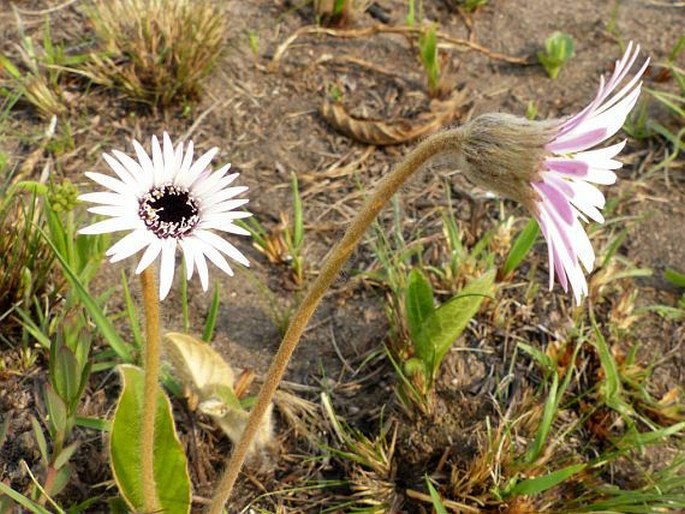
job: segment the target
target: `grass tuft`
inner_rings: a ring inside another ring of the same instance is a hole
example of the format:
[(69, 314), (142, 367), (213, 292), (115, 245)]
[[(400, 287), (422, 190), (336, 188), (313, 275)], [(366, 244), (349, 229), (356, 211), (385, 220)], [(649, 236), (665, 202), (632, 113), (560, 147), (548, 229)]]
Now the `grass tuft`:
[(94, 2), (86, 13), (93, 26), (98, 43), (98, 52), (93, 54), (84, 73), (95, 82), (119, 90), (133, 100), (157, 106), (167, 107), (179, 101), (184, 102), (197, 98), (202, 89), (202, 82), (214, 65), (222, 47), (224, 35), (228, 30), (226, 17), (217, 3), (207, 0), (109, 0)]

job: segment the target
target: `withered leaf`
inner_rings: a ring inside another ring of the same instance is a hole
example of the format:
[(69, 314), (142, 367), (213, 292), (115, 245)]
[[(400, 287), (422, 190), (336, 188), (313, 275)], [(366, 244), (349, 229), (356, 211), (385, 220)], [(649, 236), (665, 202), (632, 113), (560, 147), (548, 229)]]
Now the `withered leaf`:
[(325, 100), (321, 109), (322, 115), (331, 126), (340, 132), (360, 142), (380, 146), (394, 145), (410, 141), (429, 134), (455, 119), (460, 113), (466, 102), (466, 89), (456, 90), (449, 99), (442, 101), (432, 101), (431, 110), (412, 120), (402, 119), (388, 121), (380, 119), (365, 119), (352, 116), (341, 103)]
[[(243, 433), (249, 414), (241, 405), (234, 391), (235, 376), (232, 368), (210, 345), (187, 334), (170, 332), (166, 334), (167, 352), (177, 376), (184, 386), (198, 396), (198, 406), (200, 411), (210, 416), (236, 445)], [(272, 406), (270, 405), (251, 444), (250, 453), (262, 449), (270, 445), (273, 439), (272, 426)]]

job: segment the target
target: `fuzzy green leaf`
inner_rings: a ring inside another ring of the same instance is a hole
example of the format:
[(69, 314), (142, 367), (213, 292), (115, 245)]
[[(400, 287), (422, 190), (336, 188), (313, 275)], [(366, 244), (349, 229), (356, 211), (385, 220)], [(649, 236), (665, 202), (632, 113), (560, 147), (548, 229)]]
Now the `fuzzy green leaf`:
[(55, 360), (53, 370), (52, 382), (58, 395), (62, 398), (67, 405), (71, 404), (78, 395), (80, 390), (81, 380), (81, 370), (78, 362), (72, 351), (65, 346), (61, 346), (55, 353)]
[[(114, 477), (120, 492), (132, 510), (139, 512), (144, 511), (143, 498), (143, 485), (141, 481), (141, 431), (143, 408), (144, 373), (142, 369), (129, 365), (123, 365), (119, 367), (122, 379), (122, 390), (114, 416), (110, 441), (111, 465)], [(181, 443), (176, 435), (170, 403), (163, 390), (159, 387), (155, 427), (154, 470), (156, 491), (163, 511), (168, 514), (186, 514), (190, 512), (191, 494), (186, 458)]]
[(65, 402), (49, 383), (46, 387), (45, 399), (48, 412), (50, 425), (54, 428), (55, 432), (64, 434), (67, 430), (68, 418), (67, 407)]
[(45, 465), (47, 465), (49, 461), (49, 457), (47, 443), (41, 425), (35, 417), (31, 416), (30, 419), (36, 440), (37, 445), (38, 445), (42, 460)]
[[(416, 346), (416, 352), (422, 359), (426, 350), (425, 345), (430, 344), (430, 341), (419, 340), (419, 336), (422, 326), (425, 321), (435, 310), (432, 287), (424, 275), (417, 269), (413, 269), (410, 273), (408, 278), (405, 299), (405, 306), (407, 318), (407, 323), (410, 334)], [(432, 347), (429, 354), (432, 355)]]
[(437, 373), (441, 362), (448, 350), (478, 311), (483, 300), (491, 291), (495, 276), (494, 272), (490, 271), (467, 285), (462, 290), (459, 294), (439, 307), (424, 321), (417, 340), (429, 341), (434, 350), (433, 357), (428, 365), (434, 378)]

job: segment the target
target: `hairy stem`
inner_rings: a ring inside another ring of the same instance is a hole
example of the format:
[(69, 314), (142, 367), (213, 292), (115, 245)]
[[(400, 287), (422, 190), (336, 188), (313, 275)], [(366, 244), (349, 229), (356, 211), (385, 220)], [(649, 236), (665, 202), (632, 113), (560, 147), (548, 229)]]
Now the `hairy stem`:
[(141, 442), (143, 498), (145, 512), (159, 512), (160, 506), (157, 495), (154, 474), (154, 443), (159, 371), (160, 323), (160, 312), (158, 295), (155, 283), (154, 270), (153, 266), (148, 266), (141, 274), (141, 278), (146, 324), (146, 340), (144, 360), (144, 388)]
[(270, 404), (291, 357), (309, 320), (326, 292), (334, 281), (366, 231), (383, 207), (403, 184), (432, 157), (442, 154), (457, 154), (460, 150), (463, 137), (461, 129), (457, 128), (434, 135), (424, 141), (405, 157), (401, 163), (389, 174), (381, 180), (375, 190), (352, 221), (340, 242), (332, 249), (324, 263), (317, 278), (310, 286), (303, 300), (293, 318), (269, 369), (242, 436), (227, 462), (225, 471), (207, 512), (211, 514), (221, 514), (223, 508), (230, 495), (251, 443), (260, 425), (263, 415)]

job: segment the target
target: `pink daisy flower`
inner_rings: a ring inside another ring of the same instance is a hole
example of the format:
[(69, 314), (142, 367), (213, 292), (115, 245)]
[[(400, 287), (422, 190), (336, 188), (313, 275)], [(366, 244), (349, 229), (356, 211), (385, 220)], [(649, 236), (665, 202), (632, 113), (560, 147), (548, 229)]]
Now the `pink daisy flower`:
[(594, 148), (619, 132), (641, 92), (640, 80), (649, 62), (648, 58), (632, 78), (625, 80), (639, 55), (640, 47), (630, 43), (608, 79), (601, 77), (598, 92), (590, 104), (577, 114), (563, 120), (533, 121), (503, 113), (490, 113), (481, 115), (455, 131), (450, 150), (456, 158), (459, 168), (474, 183), (524, 204), (537, 220), (548, 246), (551, 290), (556, 276), (565, 292), (570, 287), (578, 305), (588, 292), (585, 274), (592, 271), (595, 259), (594, 251), (581, 223), (590, 220), (603, 223), (601, 211), (605, 203), (604, 194), (595, 186), (613, 184), (616, 179), (615, 171), (623, 165), (615, 158), (624, 147), (625, 141), (601, 148)]
[(637, 101), (641, 90), (641, 77), (649, 63), (648, 58), (635, 75), (619, 90), (614, 92), (627, 76), (638, 56), (641, 47), (631, 42), (609, 78), (601, 77), (598, 91), (593, 101), (579, 113), (570, 117), (552, 129), (552, 137), (544, 147), (546, 153), (541, 170), (532, 185), (537, 194), (533, 211), (547, 243), (550, 272), (549, 286), (553, 287), (555, 273), (565, 292), (571, 286), (577, 305), (588, 291), (584, 270), (588, 273), (592, 271), (595, 260), (594, 250), (580, 220), (586, 221), (590, 219), (603, 224), (604, 219), (600, 211), (605, 203), (605, 196), (594, 184), (606, 185), (613, 184), (617, 177), (615, 171), (623, 166), (616, 158), (626, 144), (625, 140), (607, 147), (592, 149), (618, 132)]

